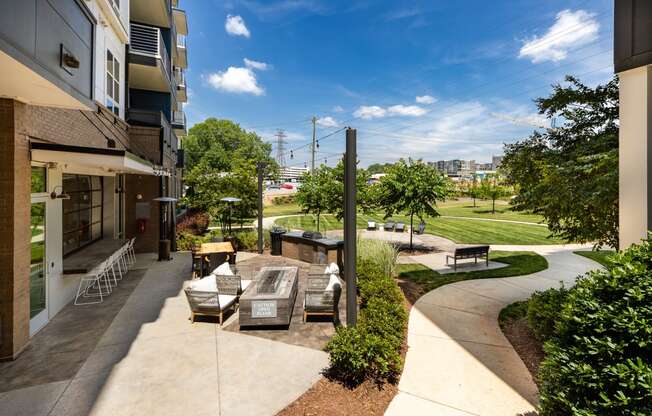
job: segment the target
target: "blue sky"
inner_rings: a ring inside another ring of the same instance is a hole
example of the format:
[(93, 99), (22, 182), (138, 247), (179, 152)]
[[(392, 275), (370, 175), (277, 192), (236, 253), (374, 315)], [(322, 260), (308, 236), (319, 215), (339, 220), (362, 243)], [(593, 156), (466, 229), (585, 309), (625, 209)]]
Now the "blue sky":
[[(550, 84), (562, 81), (565, 74), (574, 74), (592, 85), (612, 78), (613, 1), (609, 0), (513, 0), (431, 1), (237, 0), (186, 0), (180, 3), (189, 16), (189, 102), (186, 109), (190, 126), (208, 117), (232, 119), (248, 129), (255, 130), (264, 140), (273, 141), (277, 127), (286, 130), (287, 149), (300, 147), (311, 139), (311, 116), (319, 117), (318, 138), (348, 125), (358, 129), (358, 153), (363, 167), (374, 162), (391, 162), (403, 157), (422, 158), (427, 161), (456, 158), (473, 159), (482, 163), (501, 153), (503, 143), (516, 141), (546, 122), (537, 115), (532, 99), (548, 94)], [(321, 141), (317, 160), (332, 165), (343, 150), (344, 135), (342, 131)], [(288, 164), (301, 166), (309, 158), (306, 147), (297, 150)]]

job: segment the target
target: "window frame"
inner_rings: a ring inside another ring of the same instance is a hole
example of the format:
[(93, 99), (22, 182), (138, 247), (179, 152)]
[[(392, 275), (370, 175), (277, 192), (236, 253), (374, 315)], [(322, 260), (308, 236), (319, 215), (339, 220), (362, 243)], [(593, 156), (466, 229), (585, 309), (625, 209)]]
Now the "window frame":
[[(88, 177), (89, 189), (67, 190), (64, 186), (63, 190), (74, 200), (75, 196), (79, 194), (86, 194), (90, 195), (90, 201), (88, 207), (82, 208), (78, 206), (71, 209), (62, 208), (62, 248), (64, 258), (69, 255), (103, 238), (104, 196), (104, 184), (103, 177), (94, 175), (66, 173), (64, 173), (64, 178), (61, 185), (65, 184), (65, 176), (74, 176), (77, 185), (81, 184), (80, 177)], [(76, 245), (67, 251), (66, 240), (69, 236), (77, 234)], [(66, 216), (70, 217), (75, 216), (77, 220), (77, 224), (76, 228), (66, 228)], [(81, 242), (81, 237), (87, 227), (90, 237), (88, 241)], [(89, 224), (83, 225), (81, 219), (84, 212), (88, 212)], [(99, 235), (93, 236), (93, 229), (97, 224), (99, 227)], [(93, 194), (99, 191), (99, 202), (93, 200)], [(99, 178), (99, 184), (96, 186), (93, 185), (93, 177)], [(99, 207), (99, 218), (94, 218), (93, 213)]]
[[(105, 91), (105, 104), (108, 109), (117, 116), (121, 118), (121, 93), (121, 84), (120, 69), (121, 65), (115, 53), (107, 48), (106, 50), (104, 62), (105, 62), (105, 81), (104, 85)], [(118, 68), (116, 72), (116, 64)], [(117, 96), (116, 93), (116, 86), (117, 88)], [(110, 54), (111, 59), (108, 58)], [(110, 83), (110, 89), (109, 86), (109, 81)]]

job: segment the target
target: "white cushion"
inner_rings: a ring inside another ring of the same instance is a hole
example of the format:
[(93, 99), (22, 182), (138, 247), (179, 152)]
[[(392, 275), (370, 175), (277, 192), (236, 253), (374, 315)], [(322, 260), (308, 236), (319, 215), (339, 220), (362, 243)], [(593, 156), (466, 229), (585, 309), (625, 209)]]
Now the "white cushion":
[(251, 285), (252, 284), (252, 280), (241, 280), (241, 288), (243, 292), (247, 289), (247, 287)]
[(375, 227), (376, 225), (375, 221), (368, 221), (368, 227)]
[(214, 275), (230, 276), (234, 275), (228, 262), (225, 262), (219, 266), (210, 273)]
[(325, 290), (329, 291), (333, 290), (335, 285), (338, 284), (341, 286), (342, 286), (342, 282), (336, 274), (331, 274), (329, 280), (328, 284), (325, 289)]
[(230, 306), (235, 302), (236, 298), (236, 296), (232, 295), (225, 295), (219, 294), (218, 297), (220, 305), (220, 309), (223, 310), (227, 309)]
[(208, 292), (218, 292), (216, 278), (214, 275), (209, 275), (197, 280), (195, 280), (190, 283), (191, 290), (203, 291)]
[(338, 274), (339, 272), (339, 268), (337, 264), (333, 262), (328, 266), (327, 266), (325, 270), (325, 274)]

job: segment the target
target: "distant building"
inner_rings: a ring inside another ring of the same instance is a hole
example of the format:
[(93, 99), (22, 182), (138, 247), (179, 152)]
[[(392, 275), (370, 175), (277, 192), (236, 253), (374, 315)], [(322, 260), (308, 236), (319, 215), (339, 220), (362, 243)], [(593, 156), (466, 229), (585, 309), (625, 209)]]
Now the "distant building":
[(503, 160), (503, 156), (492, 156), (492, 164), (491, 162), (492, 168), (493, 170), (497, 170), (501, 165)]
[(379, 182), (380, 182), (381, 178), (387, 175), (383, 173), (378, 173), (376, 174), (372, 174), (369, 180), (368, 179), (368, 184), (375, 184)]
[(494, 164), (490, 162), (488, 163), (477, 163), (474, 172), (476, 173), (484, 171), (490, 171), (494, 170), (493, 165)]
[(476, 164), (474, 160), (466, 160), (454, 159), (452, 160), (443, 160), (431, 163), (436, 169), (450, 177), (461, 177), (470, 176), (473, 172)]
[(280, 182), (297, 182), (303, 174), (309, 171), (309, 168), (299, 167), (289, 167), (285, 166), (280, 168), (279, 176)]

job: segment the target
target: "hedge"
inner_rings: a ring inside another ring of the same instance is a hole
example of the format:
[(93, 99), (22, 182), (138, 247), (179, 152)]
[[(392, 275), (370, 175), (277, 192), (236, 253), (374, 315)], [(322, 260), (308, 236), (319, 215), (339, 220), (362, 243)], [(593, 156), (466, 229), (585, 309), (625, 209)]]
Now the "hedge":
[[(395, 382), (400, 374), (403, 364), (400, 353), (404, 342), (408, 316), (404, 306), (404, 298), (392, 275), (385, 274), (388, 266), (386, 257), (374, 262), (368, 254), (371, 250), (376, 252), (380, 247), (372, 247), (368, 250), (370, 244), (359, 243), (358, 252), (358, 265), (365, 264), (358, 268), (358, 282), (360, 302), (360, 316), (356, 327), (338, 327), (335, 336), (330, 340), (325, 349), (330, 355), (330, 375), (348, 384), (358, 384), (369, 378), (378, 382), (385, 381)], [(373, 245), (384, 244), (395, 252), (391, 256), (396, 261), (395, 249), (387, 243), (374, 241)]]
[(569, 290), (560, 312), (552, 337), (545, 344), (544, 348), (547, 355), (540, 369), (540, 415), (545, 416), (572, 415), (581, 416), (635, 416), (652, 415), (652, 247), (650, 241), (646, 241), (612, 257), (609, 269), (590, 272), (579, 279), (575, 287)]

